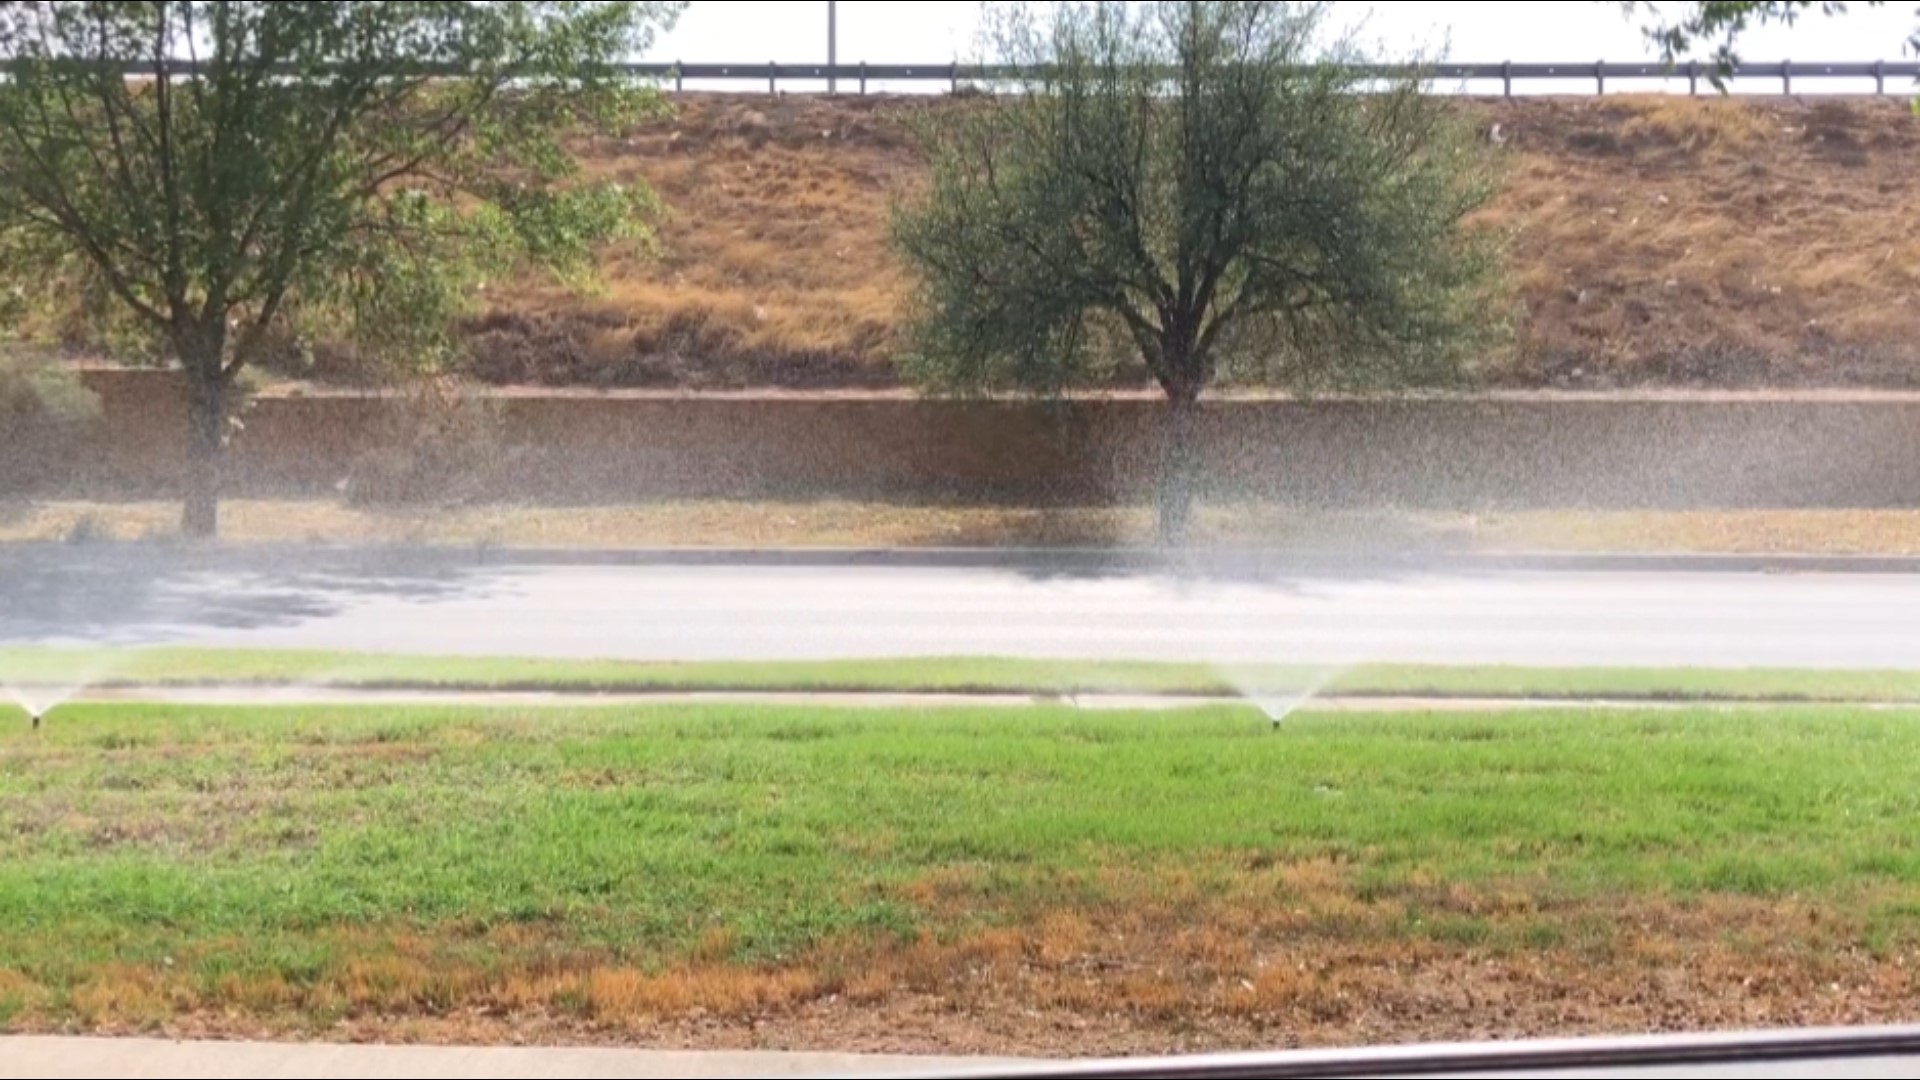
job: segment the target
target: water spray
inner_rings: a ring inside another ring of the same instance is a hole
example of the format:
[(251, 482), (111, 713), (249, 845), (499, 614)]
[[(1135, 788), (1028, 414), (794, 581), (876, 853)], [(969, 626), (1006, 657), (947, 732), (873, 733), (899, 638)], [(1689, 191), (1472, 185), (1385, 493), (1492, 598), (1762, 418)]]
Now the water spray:
[(1346, 665), (1277, 672), (1251, 667), (1219, 664), (1218, 668), (1244, 697), (1264, 714), (1274, 731), (1280, 731), (1293, 715), (1309, 705), (1351, 667)]
[(56, 647), (28, 651), (20, 664), (0, 668), (0, 700), (11, 701), (25, 714), (33, 731), (41, 731), (54, 710), (84, 694), (88, 688), (103, 680), (126, 661), (126, 654), (116, 651)]

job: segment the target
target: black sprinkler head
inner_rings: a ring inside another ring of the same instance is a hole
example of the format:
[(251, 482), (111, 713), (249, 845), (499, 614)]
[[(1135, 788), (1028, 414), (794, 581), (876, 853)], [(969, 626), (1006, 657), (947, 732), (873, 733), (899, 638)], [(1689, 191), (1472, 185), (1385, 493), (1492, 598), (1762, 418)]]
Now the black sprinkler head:
[(40, 730), (43, 722), (43, 717), (37, 713), (31, 714), (31, 724), (34, 731)]

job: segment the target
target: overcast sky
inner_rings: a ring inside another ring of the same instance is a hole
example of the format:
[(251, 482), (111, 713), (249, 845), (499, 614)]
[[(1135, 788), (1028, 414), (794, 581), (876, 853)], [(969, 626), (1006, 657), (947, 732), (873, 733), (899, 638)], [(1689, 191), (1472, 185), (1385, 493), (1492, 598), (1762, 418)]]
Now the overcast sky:
[[(1347, 2), (1337, 4), (1342, 19), (1365, 20), (1367, 35), (1390, 50), (1431, 49), (1450, 43), (1449, 58), (1458, 61), (1628, 61), (1650, 56), (1646, 42), (1615, 6), (1586, 0), (1415, 2)], [(695, 62), (824, 62), (826, 51), (826, 0), (696, 0), (675, 31), (655, 47), (653, 59)], [(979, 0), (840, 0), (841, 59), (846, 62), (918, 63), (973, 59)], [(1863, 60), (1900, 58), (1903, 43), (1916, 26), (1913, 2), (1897, 0), (1877, 10), (1856, 2), (1854, 12), (1836, 19), (1813, 18), (1794, 30), (1772, 29), (1754, 34), (1742, 49), (1749, 60)]]

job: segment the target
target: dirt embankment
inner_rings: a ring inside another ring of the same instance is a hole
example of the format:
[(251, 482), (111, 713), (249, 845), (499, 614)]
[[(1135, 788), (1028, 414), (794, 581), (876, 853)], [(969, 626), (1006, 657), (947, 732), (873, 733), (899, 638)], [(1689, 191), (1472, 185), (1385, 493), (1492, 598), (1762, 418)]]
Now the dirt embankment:
[(471, 372), (489, 383), (563, 386), (869, 388), (897, 385), (891, 361), (906, 282), (888, 244), (889, 206), (920, 176), (919, 158), (902, 121), (924, 99), (697, 96), (680, 97), (678, 115), (620, 140), (601, 140), (586, 148), (589, 169), (596, 176), (647, 180), (669, 206), (660, 260), (619, 253), (604, 260), (602, 293), (587, 298), (542, 288), (510, 290), (470, 333)]
[(1669, 384), (1720, 386), (1867, 385), (1909, 387), (1920, 384), (1920, 175), (1920, 126), (1903, 101), (1842, 100), (1751, 102), (1644, 98), (1613, 101), (1549, 101), (1483, 108), (1488, 124), (1499, 124), (1514, 158), (1506, 189), (1487, 217), (1513, 235), (1512, 275), (1520, 305), (1520, 341), (1503, 374), (1512, 382), (1533, 385)]
[[(1490, 359), (1487, 374), (1496, 385), (1606, 388), (1626, 385), (1920, 387), (1920, 125), (1901, 99), (1738, 100), (1623, 97), (1462, 102), (1507, 162), (1505, 188), (1484, 221), (1508, 234), (1518, 336), (1509, 354)], [(893, 386), (897, 325), (909, 283), (887, 244), (889, 201), (918, 184), (922, 168), (902, 122), (909, 110), (943, 106), (925, 99), (720, 95), (682, 97), (678, 116), (587, 150), (595, 174), (650, 180), (672, 209), (660, 262), (610, 255), (603, 292), (587, 299), (532, 287), (510, 288), (470, 332), (471, 372), (493, 383), (594, 386), (827, 388)]]

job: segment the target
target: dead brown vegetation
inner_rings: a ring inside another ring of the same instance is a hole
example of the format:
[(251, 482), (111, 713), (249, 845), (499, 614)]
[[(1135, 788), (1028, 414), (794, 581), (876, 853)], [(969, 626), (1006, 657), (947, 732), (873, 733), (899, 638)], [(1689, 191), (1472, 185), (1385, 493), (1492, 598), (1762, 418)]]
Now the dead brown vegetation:
[[(598, 507), (383, 505), (363, 494), (354, 506), (328, 502), (232, 500), (226, 512), (228, 540), (243, 544), (327, 543), (618, 549), (673, 547), (854, 548), (1121, 547), (1149, 545), (1155, 538), (1151, 509), (910, 506), (854, 501), (768, 502), (680, 501)], [(1677, 552), (1736, 554), (1920, 555), (1920, 510), (1547, 511), (1470, 514), (1429, 512), (1311, 513), (1296, 507), (1238, 504), (1201, 509), (1193, 543), (1228, 548), (1262, 547), (1308, 551)], [(0, 543), (142, 542), (168, 538), (176, 516), (171, 503), (0, 502)]]
[(1653, 98), (1523, 103), (1480, 107), (1513, 152), (1509, 181), (1486, 221), (1512, 233), (1512, 277), (1521, 305), (1517, 351), (1500, 375), (1507, 382), (1529, 385), (1612, 385), (1651, 383), (1718, 386), (1913, 385), (1920, 382), (1920, 185), (1920, 125), (1900, 100), (1746, 101)]
[(584, 299), (545, 289), (512, 290), (470, 330), (473, 373), (496, 383), (643, 386), (881, 386), (895, 382), (890, 364), (905, 284), (890, 252), (887, 227), (890, 202), (918, 179), (917, 158), (901, 119), (914, 103), (897, 99), (696, 96), (682, 99), (678, 116), (618, 140), (603, 140), (583, 148), (591, 175), (652, 183), (670, 208), (659, 262), (635, 253), (615, 254), (604, 262), (602, 290)]
[[(317, 978), (299, 984), (267, 969), (218, 974), (189, 956), (161, 968), (117, 965), (77, 975), (70, 1010), (91, 1031), (234, 1037), (322, 1035), (398, 1041), (621, 1044), (1072, 1056), (1880, 1022), (1916, 1019), (1920, 956), (1904, 941), (1869, 949), (1853, 916), (1799, 901), (1717, 897), (1686, 901), (1644, 896), (1557, 899), (1519, 883), (1510, 894), (1441, 885), (1374, 897), (1335, 864), (1309, 863), (1242, 872), (1232, 888), (1132, 870), (1103, 872), (1101, 905), (1072, 909), (996, 911), (963, 872), (910, 888), (920, 907), (956, 932), (842, 941), (785, 964), (728, 962), (729, 942), (705, 943), (666, 968), (634, 967), (606, 954), (557, 950), (533, 926), (446, 932), (336, 931), (320, 942), (335, 959)], [(13, 1031), (34, 1031), (50, 990), (16, 977), (0, 984), (14, 1006)]]
[[(1508, 161), (1506, 187), (1483, 221), (1509, 235), (1518, 335), (1512, 354), (1491, 359), (1487, 374), (1497, 383), (1526, 386), (1707, 385), (1920, 385), (1920, 148), (1920, 125), (1899, 99), (1738, 100), (1618, 97), (1462, 103)], [(506, 384), (707, 387), (868, 387), (893, 385), (898, 319), (909, 285), (887, 246), (888, 203), (919, 182), (920, 164), (902, 123), (908, 109), (951, 107), (924, 99), (768, 97), (739, 94), (682, 97), (677, 118), (584, 149), (594, 174), (650, 180), (671, 208), (663, 261), (609, 256), (602, 292), (585, 299), (524, 285), (501, 289), (493, 309), (469, 327), (470, 370), (487, 381)]]

